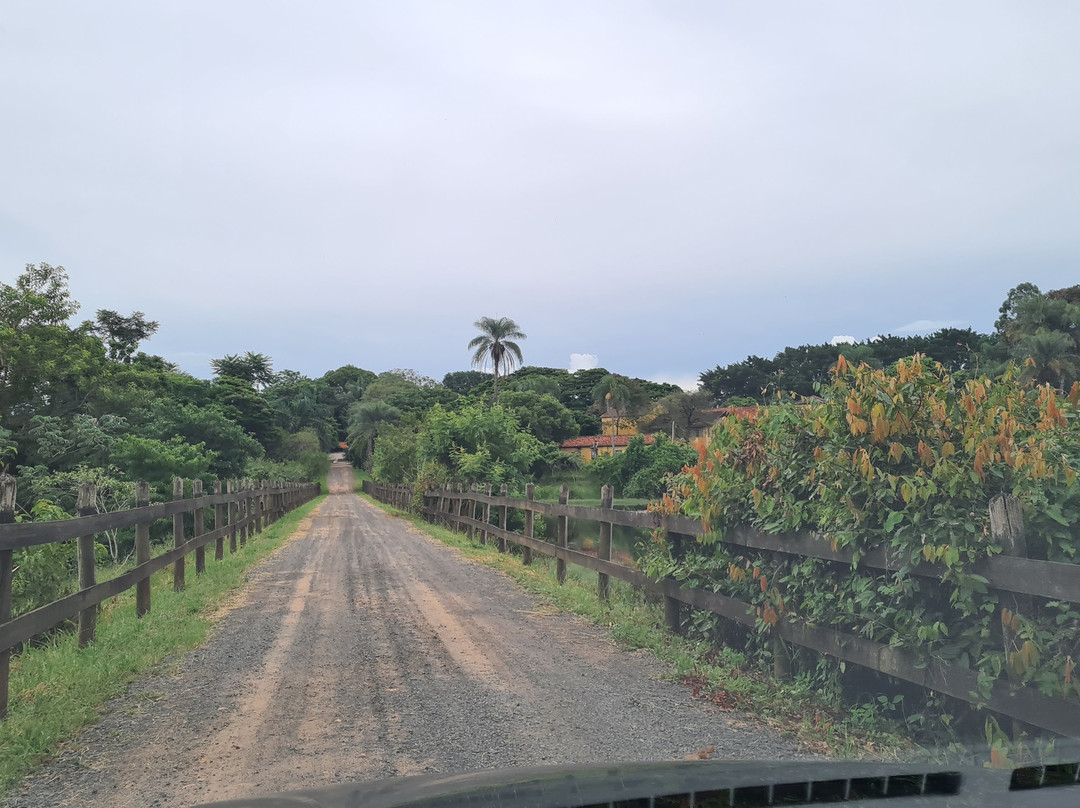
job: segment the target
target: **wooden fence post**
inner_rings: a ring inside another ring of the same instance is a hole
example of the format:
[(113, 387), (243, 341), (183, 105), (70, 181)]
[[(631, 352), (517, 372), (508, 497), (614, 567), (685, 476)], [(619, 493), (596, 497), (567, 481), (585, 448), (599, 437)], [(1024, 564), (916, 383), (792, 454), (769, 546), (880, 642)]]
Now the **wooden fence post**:
[(276, 508), (276, 495), (273, 491), (277, 484), (274, 480), (266, 480), (267, 487), (264, 496), (265, 511), (264, 516), (264, 528), (272, 524), (277, 519)]
[(240, 479), (238, 486), (238, 493), (241, 495), (238, 501), (238, 508), (239, 544), (241, 548), (246, 545), (248, 531), (249, 527), (248, 518), (248, 496), (247, 489), (250, 482), (246, 479)]
[[(469, 499), (467, 507), (468, 518), (472, 521), (476, 521), (476, 510), (477, 504), (475, 500)], [(477, 530), (474, 524), (468, 524), (468, 536), (470, 540), (475, 539)], [(473, 483), (470, 492), (474, 495), (478, 494), (479, 488), (478, 483)]]
[[(78, 580), (80, 590), (88, 589), (96, 584), (96, 566), (94, 533), (77, 538)], [(87, 646), (95, 639), (98, 604), (80, 610), (78, 622), (78, 644), (81, 649)], [(97, 511), (96, 499), (97, 487), (91, 483), (84, 483), (79, 486), (77, 501), (77, 512), (80, 517), (95, 515)]]
[(257, 528), (257, 532), (261, 534), (266, 527), (267, 521), (267, 509), (266, 504), (268, 484), (268, 480), (264, 479), (257, 482), (258, 491), (257, 500), (257, 518), (256, 522)]
[[(1023, 558), (1029, 556), (1023, 519), (1021, 501), (1012, 494), (1000, 493), (989, 501), (990, 528), (992, 536), (1002, 547), (1002, 555)], [(1011, 594), (1012, 611), (1030, 619), (1034, 618), (1034, 601), (1030, 595)], [(1010, 721), (1014, 741), (1019, 741), (1029, 727), (1018, 719), (1014, 718)], [(1009, 595), (999, 591), (999, 601)], [(1008, 641), (1003, 627), (1003, 645)], [(1016, 677), (1009, 670), (1009, 678), (1015, 681)], [(1010, 650), (1005, 646), (1006, 655)]]
[[(534, 533), (534, 512), (532, 508), (535, 487), (533, 483), (526, 484), (526, 504), (525, 515), (524, 536), (531, 539)], [(528, 546), (523, 546), (523, 565), (530, 565), (532, 562), (532, 548)]]
[[(773, 676), (777, 681), (787, 682), (792, 680), (792, 672), (791, 668), (792, 660), (790, 647), (780, 634), (780, 624), (784, 617), (778, 615), (776, 622), (770, 628), (770, 641), (772, 653), (772, 664)], [(782, 600), (784, 598), (785, 592), (784, 584), (779, 581), (780, 575), (769, 575)], [(770, 555), (774, 563), (781, 564), (783, 559), (779, 553), (771, 553)]]
[[(559, 515), (557, 523), (558, 527), (557, 542), (558, 546), (564, 549), (568, 549), (568, 526), (569, 520), (567, 515)], [(563, 558), (557, 558), (556, 571), (557, 582), (561, 585), (565, 584), (567, 575), (567, 561)], [(569, 487), (567, 483), (563, 483), (560, 489), (559, 498), (559, 504), (563, 506), (567, 506), (569, 502)]]
[[(225, 527), (225, 506), (219, 503), (214, 506), (214, 530), (219, 531)], [(220, 534), (215, 543), (215, 560), (219, 561), (224, 559), (224, 536)], [(213, 488), (213, 492), (216, 497), (222, 495), (222, 484), (221, 480), (215, 480)]]
[[(0, 550), (0, 625), (12, 618), (13, 583), (13, 549)], [(15, 522), (16, 479), (6, 473), (0, 475), (0, 524), (10, 524)], [(8, 711), (10, 667), (10, 649), (0, 650), (0, 719), (6, 718)]]
[[(601, 520), (598, 547), (598, 558), (603, 561), (610, 561), (612, 552), (612, 535), (613, 527), (611, 522)], [(601, 572), (598, 576), (598, 596), (602, 601), (610, 602), (610, 590), (609, 575)], [(613, 488), (609, 485), (603, 485), (601, 491), (601, 509), (610, 510), (613, 504)]]
[[(508, 506), (504, 504), (500, 506), (500, 527), (503, 531), (507, 531), (508, 519)], [(500, 535), (498, 542), (498, 550), (503, 553), (507, 552), (507, 541), (505, 537)], [(508, 485), (504, 482), (500, 488), (500, 496), (504, 498), (508, 497)]]
[(458, 482), (457, 489), (459, 496), (457, 514), (457, 528), (459, 532), (465, 532), (467, 526), (463, 524), (467, 502), (464, 495), (467, 490), (464, 484)]
[[(150, 524), (147, 520), (137, 524), (135, 528), (135, 542), (136, 564), (141, 565), (149, 562), (151, 558), (150, 535)], [(140, 618), (151, 611), (151, 577), (148, 575), (136, 583), (136, 615)], [(136, 485), (136, 507), (140, 508), (149, 506), (149, 484), (145, 481), (139, 481)]]
[[(234, 554), (237, 550), (238, 535), (239, 503), (235, 498), (228, 504), (229, 523), (230, 527), (229, 536), (229, 546), (230, 554)], [(227, 493), (232, 494), (238, 494), (238, 487), (236, 479), (231, 479), (227, 481)]]
[[(184, 543), (184, 515), (182, 512), (173, 515), (173, 536), (174, 548), (180, 548)], [(185, 588), (185, 559), (182, 554), (174, 563), (174, 591), (179, 592)], [(184, 480), (176, 476), (173, 481), (173, 501), (184, 499)]]
[(491, 506), (490, 499), (492, 495), (492, 484), (486, 484), (484, 494), (487, 499), (484, 503), (482, 509), (484, 528), (480, 534), (480, 543), (487, 545), (489, 538), (488, 526), (490, 525), (490, 510)]
[[(204, 515), (204, 507), (195, 507), (193, 518), (193, 539), (199, 539), (205, 531)], [(197, 576), (205, 572), (205, 545), (199, 545), (195, 551), (195, 567)], [(192, 482), (193, 496), (196, 504), (203, 494), (203, 484), (201, 479), (195, 477)]]
[[(664, 602), (665, 624), (670, 631), (675, 634), (681, 634), (682, 628), (681, 619), (682, 605), (679, 600), (665, 595)], [(676, 533), (669, 536), (672, 555), (677, 559), (683, 558), (682, 538), (681, 534)], [(672, 576), (668, 576), (667, 580), (673, 580)]]
[(244, 504), (245, 530), (243, 531), (241, 545), (246, 544), (247, 541), (254, 538), (253, 513), (254, 498), (253, 489), (254, 481), (249, 478), (244, 480)]

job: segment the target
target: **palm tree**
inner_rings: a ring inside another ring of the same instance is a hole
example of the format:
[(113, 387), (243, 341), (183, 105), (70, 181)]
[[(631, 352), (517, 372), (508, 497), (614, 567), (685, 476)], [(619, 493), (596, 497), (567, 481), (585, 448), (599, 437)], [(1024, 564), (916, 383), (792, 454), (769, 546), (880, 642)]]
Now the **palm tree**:
[(472, 362), (473, 367), (483, 367), (490, 358), (494, 373), (494, 399), (498, 402), (498, 383), (500, 368), (509, 373), (515, 365), (523, 361), (521, 349), (513, 340), (527, 338), (513, 320), (505, 317), (499, 318), (482, 317), (473, 324), (481, 333), (469, 342), (468, 348), (474, 351)]
[(1018, 350), (1019, 355), (1025, 356), (1025, 367), (1023, 378), (1036, 384), (1056, 384), (1061, 392), (1065, 390), (1067, 380), (1074, 380), (1080, 372), (1075, 344), (1071, 336), (1062, 332), (1039, 328), (1036, 332), (1023, 337)]
[(629, 406), (633, 397), (632, 391), (624, 379), (614, 374), (607, 374), (594, 387), (592, 391), (593, 397), (597, 404), (604, 404), (612, 423), (611, 437), (612, 451), (613, 457), (615, 452), (619, 413)]
[(227, 355), (220, 359), (212, 359), (210, 363), (215, 375), (219, 378), (229, 377), (239, 379), (246, 382), (256, 389), (261, 390), (273, 381), (274, 377), (271, 358), (263, 354), (249, 351), (242, 356), (236, 355)]
[(373, 453), (375, 440), (384, 424), (397, 422), (401, 416), (400, 410), (381, 400), (356, 402), (349, 408), (349, 425), (350, 429), (348, 437), (349, 445), (354, 447), (357, 440), (363, 440), (366, 444), (366, 457), (370, 458)]

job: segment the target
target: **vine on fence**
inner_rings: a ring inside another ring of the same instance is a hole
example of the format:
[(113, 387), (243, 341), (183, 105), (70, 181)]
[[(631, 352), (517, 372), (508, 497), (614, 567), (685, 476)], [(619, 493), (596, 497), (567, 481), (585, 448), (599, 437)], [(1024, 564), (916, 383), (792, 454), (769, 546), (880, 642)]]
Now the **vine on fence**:
[[(1020, 383), (1013, 368), (998, 378), (953, 379), (942, 366), (917, 355), (890, 371), (850, 365), (841, 355), (828, 385), (819, 386), (820, 401), (776, 404), (749, 418), (727, 417), (715, 427), (711, 444), (700, 444), (698, 462), (684, 470), (655, 509), (699, 517), (707, 533), (688, 551), (676, 558), (660, 535), (643, 561), (651, 575), (673, 577), (752, 603), (758, 614), (759, 638), (751, 638), (751, 649), (764, 658), (771, 653), (768, 629), (782, 619), (836, 626), (915, 653), (926, 664), (933, 658), (977, 670), (983, 698), (998, 677), (1032, 686), (1049, 695), (1079, 699), (1080, 685), (1072, 670), (1080, 654), (1080, 611), (1071, 603), (1014, 598), (1006, 609), (972, 566), (982, 558), (1003, 552), (989, 530), (988, 501), (1004, 491), (1022, 500), (1031, 557), (1075, 564), (1080, 546), (1080, 493), (1075, 470), (1080, 437), (1080, 383), (1065, 396), (1046, 385), (1031, 391)], [(834, 546), (853, 550), (854, 565), (741, 550), (718, 542), (728, 529), (744, 523), (771, 533), (815, 531)], [(864, 569), (857, 561), (874, 548), (885, 548), (895, 566), (887, 571)], [(941, 581), (913, 576), (912, 570), (933, 561), (946, 568)]]

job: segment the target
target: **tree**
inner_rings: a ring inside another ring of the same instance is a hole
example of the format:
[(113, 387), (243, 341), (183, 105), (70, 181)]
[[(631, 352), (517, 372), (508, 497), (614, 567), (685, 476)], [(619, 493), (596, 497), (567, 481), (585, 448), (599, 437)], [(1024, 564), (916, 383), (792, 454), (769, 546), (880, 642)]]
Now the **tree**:
[(79, 310), (79, 303), (70, 298), (68, 272), (61, 266), (53, 267), (45, 263), (39, 265), (27, 264), (23, 273), (17, 278), (14, 287), (0, 282), (0, 321), (3, 325), (16, 330), (35, 325), (62, 326)]
[(744, 360), (724, 366), (719, 366), (700, 375), (701, 386), (710, 393), (717, 404), (724, 404), (729, 398), (737, 396), (753, 398), (757, 401), (761, 401), (765, 390), (776, 383), (777, 363), (773, 360), (751, 355)]
[(469, 342), (468, 348), (474, 351), (471, 364), (475, 367), (482, 367), (490, 360), (493, 370), (494, 401), (498, 402), (498, 381), (500, 370), (509, 371), (522, 362), (522, 352), (515, 340), (527, 338), (514, 321), (506, 317), (498, 318), (482, 317), (473, 324), (482, 333)]
[(465, 395), (489, 379), (488, 374), (474, 370), (461, 371), (451, 372), (444, 375), (442, 383), (447, 388), (460, 395)]
[(276, 426), (274, 411), (268, 401), (243, 380), (226, 376), (215, 380), (210, 387), (211, 401), (227, 418), (237, 424), (249, 433), (266, 449), (274, 449), (282, 436), (280, 428)]
[(404, 414), (414, 414), (418, 416), (428, 410), (436, 403), (451, 405), (458, 401), (459, 395), (428, 378), (421, 376), (413, 371), (397, 369), (383, 373), (367, 385), (362, 398), (363, 402), (382, 401), (400, 410)]
[(594, 387), (592, 391), (593, 398), (597, 405), (605, 409), (612, 422), (611, 437), (612, 451), (614, 455), (620, 418), (624, 417), (632, 406), (639, 403), (642, 396), (633, 390), (627, 378), (614, 374), (606, 374)]
[(108, 358), (113, 361), (129, 364), (139, 343), (151, 337), (159, 328), (159, 322), (147, 320), (143, 312), (137, 310), (128, 316), (124, 316), (113, 310), (99, 309), (96, 313), (96, 320), (92, 330), (105, 342)]
[(366, 456), (372, 458), (375, 446), (375, 441), (384, 426), (397, 423), (401, 416), (401, 411), (397, 408), (382, 400), (372, 400), (355, 403), (349, 410), (349, 432), (348, 439), (349, 445), (355, 448), (357, 443), (366, 444)]
[(1022, 354), (1026, 356), (1023, 379), (1038, 385), (1053, 384), (1064, 393), (1067, 381), (1076, 379), (1080, 372), (1080, 357), (1077, 353), (1075, 340), (1066, 333), (1040, 328), (1035, 333), (1023, 336), (1020, 345)]
[(499, 405), (513, 414), (521, 427), (529, 432), (541, 441), (558, 443), (579, 434), (579, 425), (572, 412), (560, 403), (554, 396), (530, 391), (507, 390), (502, 393)]
[(346, 365), (328, 372), (316, 380), (320, 387), (320, 399), (331, 405), (333, 409), (333, 416), (337, 429), (338, 441), (345, 440), (348, 430), (348, 417), (347, 412), (350, 405), (361, 399), (368, 384), (377, 378), (375, 373), (352, 365)]
[(510, 389), (521, 392), (532, 392), (544, 395), (549, 395), (556, 398), (560, 397), (561, 389), (559, 383), (553, 378), (542, 376), (535, 376), (526, 378), (516, 379), (508, 385)]
[(390, 425), (386, 425), (375, 447), (372, 458), (372, 475), (379, 482), (405, 482), (415, 478), (418, 470), (418, 438), (416, 433), (409, 428)]
[(1041, 292), (1038, 286), (1032, 283), (1024, 282), (1010, 289), (1005, 300), (999, 308), (999, 316), (995, 323), (995, 330), (1001, 338), (1009, 339), (1010, 327), (1015, 319), (1017, 308), (1024, 302), (1031, 299), (1041, 297)]
[(419, 434), (421, 461), (434, 461), (451, 470), (455, 479), (468, 483), (487, 482), (498, 485), (504, 482), (519, 481), (543, 462), (549, 462), (561, 453), (553, 444), (545, 444), (519, 427), (513, 414), (502, 406), (484, 407), (478, 403), (470, 403), (452, 412), (437, 405), (428, 412)]
[(31, 420), (32, 425), (27, 434), (33, 443), (33, 450), (27, 452), (27, 461), (44, 465), (55, 471), (68, 470), (81, 466), (100, 466), (105, 463), (113, 444), (118, 437), (130, 431), (127, 419), (114, 415), (104, 415), (99, 418), (83, 413), (78, 413), (69, 419), (47, 415), (36, 415)]
[[(25, 483), (31, 491), (33, 500), (46, 500), (58, 505), (69, 512), (75, 512), (80, 486), (86, 482), (94, 485), (94, 504), (98, 513), (109, 513), (129, 509), (135, 505), (136, 481), (119, 479), (120, 471), (113, 466), (103, 467), (80, 466), (70, 471), (50, 472), (45, 466), (23, 467), (20, 473), (20, 486)], [(121, 530), (114, 528), (102, 531), (110, 558), (115, 563), (121, 560), (121, 551), (129, 552), (133, 545), (133, 537), (129, 536), (121, 543)]]
[(153, 486), (159, 497), (171, 497), (173, 478), (177, 476), (187, 478), (203, 478), (210, 475), (216, 453), (206, 449), (203, 443), (191, 443), (177, 435), (165, 441), (131, 435), (118, 439), (113, 447), (111, 461), (116, 467), (124, 470), (126, 476), (132, 480), (145, 480)]
[(311, 429), (317, 434), (324, 450), (330, 450), (338, 441), (338, 429), (335, 421), (333, 404), (323, 394), (324, 387), (321, 382), (308, 379), (292, 371), (277, 374), (273, 384), (266, 389), (264, 397), (274, 411), (276, 425), (288, 433), (295, 433), (304, 429)]
[(230, 378), (244, 381), (255, 389), (260, 390), (273, 382), (274, 376), (271, 358), (263, 354), (249, 351), (242, 355), (227, 355), (219, 359), (212, 359), (210, 363), (216, 377), (220, 379)]
[(249, 461), (263, 455), (263, 447), (237, 423), (229, 418), (218, 406), (199, 406), (170, 399), (154, 401), (150, 406), (136, 414), (141, 422), (135, 431), (137, 435), (163, 442), (178, 438), (189, 444), (196, 444), (207, 447), (210, 458), (208, 469), (219, 477), (239, 477)]
[(1002, 316), (999, 320), (999, 331), (1011, 357), (1024, 363), (1023, 380), (1036, 384), (1052, 384), (1063, 390), (1080, 376), (1080, 305), (1075, 302), (1077, 290), (1072, 287), (1041, 294), (1033, 284), (1022, 284), (1009, 291), (1009, 296), (1001, 307)]
[(639, 427), (642, 432), (662, 432), (686, 440), (696, 430), (709, 425), (713, 420), (706, 411), (713, 407), (713, 403), (710, 394), (701, 390), (693, 392), (678, 392), (665, 397), (658, 402), (651, 412), (639, 419)]
[(330, 459), (326, 452), (322, 449), (320, 437), (312, 428), (306, 428), (288, 436), (282, 440), (278, 455), (283, 461), (297, 465), (302, 469), (303, 478), (308, 480), (315, 481), (325, 475), (330, 466)]
[(73, 328), (66, 323), (78, 310), (78, 303), (70, 298), (67, 273), (62, 267), (30, 264), (12, 285), (0, 282), (0, 417), (21, 449), (26, 431), (35, 416), (45, 415), (69, 418), (95, 400), (107, 386), (104, 346), (86, 323)]

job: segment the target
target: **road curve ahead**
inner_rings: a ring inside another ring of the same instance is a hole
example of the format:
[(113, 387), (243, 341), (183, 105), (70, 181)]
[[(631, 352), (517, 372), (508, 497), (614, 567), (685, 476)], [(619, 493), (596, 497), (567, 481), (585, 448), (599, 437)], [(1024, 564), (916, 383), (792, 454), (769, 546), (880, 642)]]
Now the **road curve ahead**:
[(181, 806), (260, 793), (428, 772), (450, 772), (521, 765), (674, 759), (713, 745), (716, 757), (767, 758), (795, 756), (794, 745), (746, 718), (693, 701), (689, 689), (663, 679), (664, 667), (647, 653), (619, 650), (603, 631), (572, 616), (554, 614), (498, 572), (463, 560), (460, 555), (351, 493), (351, 469), (343, 493), (328, 497), (290, 543), (259, 567), (233, 609), (222, 619), (207, 646), (184, 657), (176, 674), (148, 677), (110, 705), (104, 718), (61, 757), (11, 793), (6, 806)]

